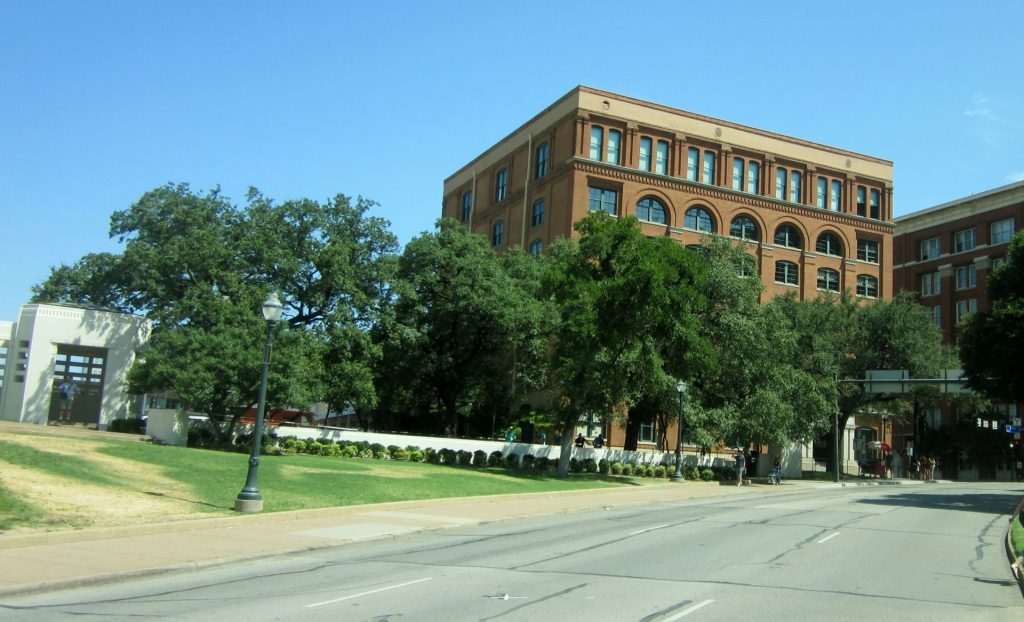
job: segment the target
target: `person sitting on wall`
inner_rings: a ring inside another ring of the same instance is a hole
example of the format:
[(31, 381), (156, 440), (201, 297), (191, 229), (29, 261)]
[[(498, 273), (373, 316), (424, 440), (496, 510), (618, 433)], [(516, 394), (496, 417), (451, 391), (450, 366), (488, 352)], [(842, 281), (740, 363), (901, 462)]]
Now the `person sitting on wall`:
[(575, 444), (577, 448), (583, 448), (586, 444), (586, 440), (582, 433), (579, 433), (575, 440)]
[(598, 449), (603, 448), (604, 442), (603, 434), (599, 434), (593, 441), (593, 448)]

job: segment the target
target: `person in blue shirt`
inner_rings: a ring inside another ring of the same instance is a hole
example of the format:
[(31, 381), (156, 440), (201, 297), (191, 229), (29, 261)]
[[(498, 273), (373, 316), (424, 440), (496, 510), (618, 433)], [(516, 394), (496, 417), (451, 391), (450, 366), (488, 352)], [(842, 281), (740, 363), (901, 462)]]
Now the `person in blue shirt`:
[(72, 379), (68, 378), (59, 387), (59, 393), (61, 402), (58, 422), (71, 423), (71, 412), (74, 399), (77, 389), (77, 385)]

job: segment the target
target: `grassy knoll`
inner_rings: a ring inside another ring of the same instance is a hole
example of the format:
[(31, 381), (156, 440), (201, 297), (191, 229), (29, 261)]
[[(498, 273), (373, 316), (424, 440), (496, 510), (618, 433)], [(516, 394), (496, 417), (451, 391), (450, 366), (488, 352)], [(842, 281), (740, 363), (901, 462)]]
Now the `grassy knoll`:
[[(61, 436), (50, 428), (4, 426), (0, 449), (0, 530), (26, 531), (149, 522), (231, 514), (235, 497), (245, 483), (248, 454), (153, 445), (133, 437), (79, 431), (73, 436)], [(267, 512), (434, 498), (557, 491), (647, 483), (642, 480), (579, 474), (562, 481), (552, 473), (308, 455), (262, 456), (258, 484)]]

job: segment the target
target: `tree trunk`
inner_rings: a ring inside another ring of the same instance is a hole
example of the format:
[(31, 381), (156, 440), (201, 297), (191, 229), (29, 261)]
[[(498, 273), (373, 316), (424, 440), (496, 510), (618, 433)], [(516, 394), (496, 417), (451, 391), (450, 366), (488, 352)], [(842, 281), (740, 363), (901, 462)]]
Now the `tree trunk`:
[(558, 465), (557, 474), (559, 478), (567, 478), (569, 473), (569, 468), (572, 450), (573, 446), (575, 426), (566, 424), (563, 428), (561, 443), (561, 452)]

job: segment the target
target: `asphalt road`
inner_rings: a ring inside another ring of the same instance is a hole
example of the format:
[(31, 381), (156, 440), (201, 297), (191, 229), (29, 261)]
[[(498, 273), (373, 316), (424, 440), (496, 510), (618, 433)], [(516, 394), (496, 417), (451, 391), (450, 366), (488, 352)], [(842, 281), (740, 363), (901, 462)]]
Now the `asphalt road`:
[(844, 620), (1015, 621), (1024, 621), (1024, 599), (1009, 572), (1003, 546), (1008, 516), (1024, 491), (1019, 483), (809, 489), (789, 495), (747, 495), (723, 499), (600, 510), (421, 533), (384, 541), (374, 541), (185, 574), (13, 599), (0, 604), (0, 620), (123, 620), (143, 618), (186, 620), (241, 620), (450, 621), (454, 620), (629, 621)]

